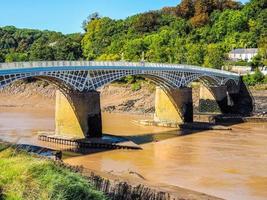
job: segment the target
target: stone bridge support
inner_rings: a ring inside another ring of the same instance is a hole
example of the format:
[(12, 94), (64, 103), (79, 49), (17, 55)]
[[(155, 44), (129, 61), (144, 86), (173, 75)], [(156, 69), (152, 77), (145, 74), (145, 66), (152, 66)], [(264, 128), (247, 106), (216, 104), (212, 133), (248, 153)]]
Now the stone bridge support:
[(155, 108), (154, 121), (167, 122), (178, 123), (193, 122), (193, 112), (192, 93), (192, 89), (190, 88), (185, 88), (169, 89), (165, 90), (160, 87), (156, 87)]
[(208, 88), (202, 85), (200, 86), (199, 107), (199, 111), (202, 112), (220, 112), (224, 113), (228, 107), (232, 105), (233, 103), (227, 91), (227, 86), (211, 87)]
[(223, 86), (211, 87), (208, 88), (204, 86), (201, 86), (200, 90), (200, 94), (199, 103), (200, 112), (205, 112), (206, 107), (212, 108), (216, 108), (216, 106), (219, 107), (219, 112), (220, 110), (222, 114), (231, 114), (250, 115), (253, 111), (254, 106), (254, 102), (252, 96), (246, 86), (241, 79), (239, 85), (240, 86), (232, 87)]
[(81, 138), (102, 137), (102, 123), (101, 119), (100, 98), (99, 92), (93, 91), (86, 92), (70, 91), (66, 94), (64, 94), (58, 90), (56, 94), (56, 111), (55, 115), (56, 135), (68, 136), (72, 137)]

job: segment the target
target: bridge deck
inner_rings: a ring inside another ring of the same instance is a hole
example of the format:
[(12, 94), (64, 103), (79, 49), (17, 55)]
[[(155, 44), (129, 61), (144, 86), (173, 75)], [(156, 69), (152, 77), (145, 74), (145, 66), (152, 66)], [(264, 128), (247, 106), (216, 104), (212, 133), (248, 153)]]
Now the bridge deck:
[(10, 72), (14, 69), (30, 69), (35, 70), (41, 68), (44, 70), (44, 68), (49, 68), (49, 70), (108, 70), (148, 70), (165, 71), (163, 70), (172, 71), (177, 71), (194, 72), (203, 73), (211, 75), (216, 75), (223, 76), (231, 78), (238, 78), (240, 75), (233, 73), (227, 71), (201, 67), (197, 66), (182, 64), (172, 64), (158, 63), (136, 62), (127, 62), (121, 61), (117, 62), (105, 61), (35, 61), (33, 62), (22, 62), (4, 63), (0, 63), (0, 74), (4, 74), (8, 71)]

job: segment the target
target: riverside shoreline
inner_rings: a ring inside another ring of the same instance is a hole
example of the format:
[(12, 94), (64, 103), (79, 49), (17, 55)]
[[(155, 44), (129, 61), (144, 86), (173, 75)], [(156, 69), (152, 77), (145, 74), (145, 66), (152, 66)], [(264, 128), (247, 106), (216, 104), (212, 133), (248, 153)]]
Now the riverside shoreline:
[[(122, 113), (146, 115), (153, 115), (154, 111), (155, 95), (155, 91), (154, 86), (143, 83), (142, 87), (138, 90), (133, 90), (130, 85), (124, 84), (111, 84), (100, 89), (101, 101), (101, 108), (102, 112)], [(1, 90), (0, 91), (0, 108), (7, 107), (39, 108), (44, 108), (54, 109), (55, 101), (55, 96), (56, 90), (55, 86), (47, 84), (46, 82), (40, 81), (36, 81), (28, 83), (24, 81), (19, 81)], [(254, 112), (256, 116), (262, 115), (260, 113), (267, 112), (267, 90), (259, 90), (254, 88), (250, 88), (250, 91), (253, 96), (255, 107)], [(194, 107), (198, 107), (199, 93), (199, 88), (194, 86), (193, 91), (193, 103)]]

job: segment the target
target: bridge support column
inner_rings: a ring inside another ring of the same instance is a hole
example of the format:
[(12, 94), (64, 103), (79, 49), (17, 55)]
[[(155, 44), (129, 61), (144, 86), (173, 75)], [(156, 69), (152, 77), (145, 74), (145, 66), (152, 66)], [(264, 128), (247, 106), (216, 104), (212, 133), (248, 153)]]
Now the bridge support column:
[(159, 87), (156, 87), (155, 108), (154, 121), (171, 122), (176, 123), (193, 122), (193, 114), (192, 93), (192, 89), (190, 88), (185, 88), (173, 89), (165, 90)]
[(86, 92), (68, 91), (67, 95), (62, 93), (58, 90), (56, 94), (56, 111), (55, 115), (56, 133), (58, 135), (75, 137), (79, 138), (100, 137), (102, 136), (102, 127), (101, 116), (100, 101), (100, 97), (99, 92), (94, 91)]
[(241, 81), (241, 86), (230, 89), (227, 89), (227, 86), (210, 87), (208, 88), (201, 86), (200, 91), (199, 108), (200, 112), (216, 112), (220, 111), (223, 114), (239, 114), (246, 115), (250, 114), (253, 110), (253, 104), (252, 99), (248, 91), (244, 85), (242, 86), (243, 83)]
[(199, 108), (200, 112), (205, 112), (210, 111), (215, 108), (217, 110), (212, 110), (213, 112), (215, 111), (219, 111), (223, 114), (230, 114), (249, 115), (253, 112), (254, 104), (253, 99), (249, 91), (241, 79), (239, 85), (240, 86), (236, 86), (227, 88), (227, 86), (210, 87), (208, 88), (201, 86), (200, 91)]
[(200, 87), (199, 107), (199, 111), (202, 112), (224, 112), (225, 109), (232, 104), (230, 96), (227, 93), (227, 88), (226, 86), (210, 87), (208, 88), (202, 85)]

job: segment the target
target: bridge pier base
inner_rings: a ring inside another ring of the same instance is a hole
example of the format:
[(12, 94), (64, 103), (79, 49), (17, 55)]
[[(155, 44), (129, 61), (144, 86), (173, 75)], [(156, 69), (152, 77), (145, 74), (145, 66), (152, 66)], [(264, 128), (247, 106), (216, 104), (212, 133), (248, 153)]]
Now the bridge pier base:
[(227, 93), (227, 87), (225, 86), (212, 87), (212, 86), (208, 88), (202, 85), (200, 87), (199, 107), (199, 111), (202, 112), (221, 112), (223, 113), (226, 108), (226, 107), (231, 106), (232, 102), (230, 97)]
[(56, 135), (68, 136), (73, 137), (82, 138), (86, 138), (101, 137), (102, 135), (101, 108), (100, 110), (100, 97), (99, 92), (93, 91), (87, 92), (69, 91), (65, 94), (64, 94), (58, 90), (56, 93), (56, 108), (55, 115)]
[(186, 88), (170, 89), (166, 90), (161, 88), (162, 87), (156, 87), (155, 108), (154, 121), (159, 122), (167, 122), (178, 123), (193, 122), (193, 112), (192, 93), (192, 89), (190, 88)]
[(222, 86), (212, 87), (206, 88), (205, 86), (201, 86), (200, 91), (199, 108), (200, 112), (204, 112), (208, 111), (205, 109), (216, 108), (220, 110), (215, 110), (215, 111), (219, 111), (223, 114), (232, 114), (249, 115), (252, 113), (253, 109), (254, 106), (252, 97), (248, 90), (242, 81), (241, 79), (239, 85), (240, 86), (226, 88), (228, 87), (226, 86)]

